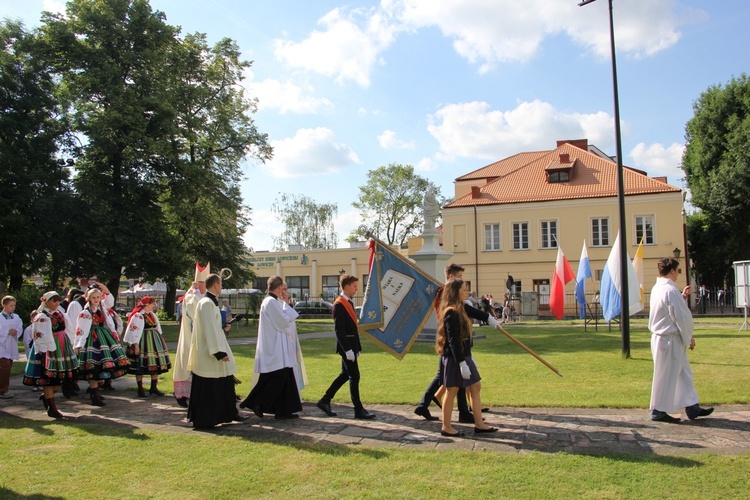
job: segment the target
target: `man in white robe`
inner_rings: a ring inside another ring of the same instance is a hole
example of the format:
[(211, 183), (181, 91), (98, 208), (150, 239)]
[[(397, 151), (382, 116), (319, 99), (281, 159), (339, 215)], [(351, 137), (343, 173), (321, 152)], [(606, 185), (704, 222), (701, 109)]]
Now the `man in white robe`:
[(698, 395), (693, 383), (693, 376), (687, 354), (687, 348), (694, 349), (695, 345), (693, 317), (684, 299), (690, 296), (690, 286), (686, 286), (681, 293), (675, 284), (678, 274), (679, 262), (672, 258), (663, 258), (658, 263), (659, 275), (650, 295), (649, 329), (652, 333), (651, 346), (654, 368), (650, 407), (652, 420), (672, 423), (676, 423), (681, 420), (668, 414), (684, 407), (689, 420), (709, 415), (713, 412), (713, 408), (701, 408), (698, 403)]
[(174, 359), (173, 376), (174, 396), (180, 406), (187, 408), (191, 387), (191, 374), (188, 368), (190, 350), (193, 333), (195, 315), (198, 303), (206, 293), (206, 279), (210, 274), (210, 263), (201, 268), (196, 261), (195, 280), (183, 298), (178, 343)]
[(274, 414), (276, 419), (297, 418), (296, 412), (302, 411), (300, 396), (299, 392), (304, 385), (306, 377), (297, 335), (295, 323), (298, 314), (288, 303), (287, 286), (279, 275), (268, 278), (268, 294), (261, 306), (253, 379), (254, 386), (245, 401), (239, 407), (251, 409), (257, 416), (262, 417), (264, 413)]
[(192, 422), (194, 428), (211, 428), (218, 424), (244, 421), (247, 417), (240, 416), (237, 409), (234, 382), (237, 369), (234, 357), (221, 325), (221, 318), (218, 299), (222, 288), (221, 277), (212, 273), (206, 280), (206, 296), (199, 301), (195, 313), (193, 333), (191, 341), (188, 369), (193, 373), (188, 410), (188, 421)]

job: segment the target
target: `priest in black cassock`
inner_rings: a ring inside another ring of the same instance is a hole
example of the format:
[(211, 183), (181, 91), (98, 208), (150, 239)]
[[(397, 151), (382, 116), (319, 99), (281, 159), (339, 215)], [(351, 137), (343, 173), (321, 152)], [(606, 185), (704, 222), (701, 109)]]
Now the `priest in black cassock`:
[(188, 364), (193, 375), (188, 408), (188, 421), (192, 422), (194, 428), (210, 428), (222, 423), (239, 422), (247, 419), (240, 415), (236, 406), (234, 375), (237, 371), (234, 357), (222, 327), (218, 298), (222, 289), (222, 282), (219, 275), (211, 274), (206, 280), (206, 294), (199, 302), (196, 310)]
[(264, 413), (274, 414), (276, 419), (288, 419), (297, 418), (296, 412), (302, 411), (298, 381), (295, 373), (301, 373), (304, 378), (304, 366), (297, 336), (295, 322), (298, 314), (288, 303), (287, 285), (280, 276), (273, 276), (268, 279), (268, 294), (261, 304), (253, 380), (255, 383), (248, 397), (240, 404), (240, 408), (249, 408), (258, 416), (262, 418)]

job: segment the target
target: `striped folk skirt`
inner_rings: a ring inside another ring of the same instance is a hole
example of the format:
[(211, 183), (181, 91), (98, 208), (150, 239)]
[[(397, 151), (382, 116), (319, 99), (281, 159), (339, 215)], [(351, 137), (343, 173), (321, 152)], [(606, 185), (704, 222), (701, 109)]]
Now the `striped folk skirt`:
[(78, 354), (79, 368), (79, 378), (87, 380), (99, 380), (114, 379), (126, 374), (130, 363), (124, 348), (114, 337), (109, 329), (103, 326), (94, 326), (88, 337), (85, 345), (80, 350)]
[(136, 355), (131, 345), (128, 349), (128, 356), (130, 363), (127, 370), (128, 374), (139, 375), (155, 375), (168, 372), (171, 368), (171, 361), (163, 336), (155, 329), (145, 329), (141, 337), (139, 344), (140, 353)]
[(28, 360), (24, 374), (23, 384), (30, 386), (59, 386), (66, 382), (74, 381), (77, 377), (79, 362), (65, 331), (52, 332), (56, 348), (54, 352), (37, 353), (34, 344), (30, 350)]

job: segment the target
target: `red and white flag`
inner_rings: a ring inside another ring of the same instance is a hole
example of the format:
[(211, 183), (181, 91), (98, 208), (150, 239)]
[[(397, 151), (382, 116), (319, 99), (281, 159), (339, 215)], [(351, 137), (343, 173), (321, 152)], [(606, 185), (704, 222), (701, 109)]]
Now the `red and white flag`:
[(554, 273), (551, 286), (550, 298), (549, 300), (550, 308), (556, 319), (560, 319), (564, 316), (565, 294), (565, 285), (574, 279), (575, 275), (572, 270), (560, 246), (558, 246), (557, 256)]

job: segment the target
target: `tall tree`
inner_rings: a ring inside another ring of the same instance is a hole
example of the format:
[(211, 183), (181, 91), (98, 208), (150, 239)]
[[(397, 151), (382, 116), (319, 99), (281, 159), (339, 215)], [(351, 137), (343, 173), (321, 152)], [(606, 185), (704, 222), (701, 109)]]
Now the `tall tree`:
[(316, 203), (310, 196), (282, 193), (272, 206), (272, 210), (279, 221), (283, 223), (285, 228), (283, 233), (278, 238), (274, 238), (274, 245), (276, 250), (281, 251), (285, 249), (290, 245), (301, 245), (306, 248), (311, 249), (319, 248), (324, 249), (337, 248), (337, 235), (334, 229), (334, 220), (337, 214), (338, 206), (334, 203)]
[(442, 207), (445, 201), (440, 193), (440, 189), (427, 179), (415, 174), (413, 165), (390, 164), (368, 172), (366, 185), (358, 187), (360, 191), (358, 200), (352, 205), (359, 210), (362, 221), (371, 228), (376, 236), (385, 233), (384, 240), (389, 244), (404, 244), (409, 237), (418, 236), (423, 228), (424, 222), (422, 211), (424, 196), (430, 186), (435, 189), (436, 197)]
[(53, 94), (55, 83), (43, 58), (39, 57), (39, 46), (34, 35), (27, 32), (20, 23), (6, 20), (0, 24), (0, 125), (0, 235), (0, 288), (4, 288), (7, 281), (9, 290), (20, 290), (24, 276), (40, 271), (48, 260), (60, 262), (56, 272), (61, 272), (62, 260), (58, 242), (63, 233), (59, 213), (66, 211), (71, 195), (67, 165), (58, 163), (55, 158), (59, 146), (64, 144), (65, 125), (59, 115), (59, 106)]
[(720, 261), (745, 260), (750, 258), (750, 220), (747, 216), (750, 211), (750, 198), (747, 194), (750, 190), (750, 79), (746, 73), (724, 85), (714, 85), (707, 90), (694, 102), (694, 116), (686, 125), (686, 148), (681, 162), (692, 197), (692, 203), (701, 210), (708, 219), (725, 226), (728, 239), (726, 247), (727, 254)]
[(123, 265), (133, 262), (136, 255), (155, 254), (172, 247), (170, 239), (161, 229), (164, 223), (159, 201), (158, 179), (170, 173), (168, 163), (159, 161), (165, 154), (174, 117), (165, 83), (167, 55), (176, 42), (177, 29), (166, 24), (162, 12), (153, 12), (147, 0), (71, 0), (67, 5), (65, 15), (44, 13), (41, 31), (48, 48), (48, 55), (61, 82), (61, 96), (76, 134), (82, 137), (81, 155), (78, 160), (75, 187), (80, 198), (79, 205), (85, 216), (78, 221), (76, 239), (85, 243), (80, 251), (96, 256), (81, 262), (81, 274), (95, 274), (116, 290)]
[(170, 162), (174, 164), (173, 173), (163, 179), (164, 192), (161, 198), (169, 232), (177, 239), (177, 247), (184, 251), (170, 261), (170, 269), (164, 271), (168, 282), (174, 282), (182, 271), (192, 270), (192, 263), (197, 259), (203, 262), (210, 261), (215, 269), (227, 267), (234, 271), (229, 283), (240, 287), (252, 279), (253, 273), (247, 262), (242, 236), (249, 222), (250, 207), (244, 206), (238, 186), (243, 177), (242, 164), (247, 158), (262, 162), (272, 157), (272, 150), (267, 141), (267, 135), (259, 132), (250, 115), (257, 110), (256, 100), (246, 96), (241, 85), (244, 71), (252, 64), (241, 59), (240, 50), (234, 41), (225, 38), (209, 48), (204, 34), (188, 34), (172, 51), (169, 57), (170, 98), (176, 115)]

